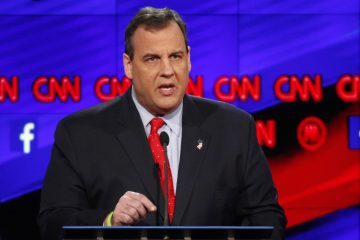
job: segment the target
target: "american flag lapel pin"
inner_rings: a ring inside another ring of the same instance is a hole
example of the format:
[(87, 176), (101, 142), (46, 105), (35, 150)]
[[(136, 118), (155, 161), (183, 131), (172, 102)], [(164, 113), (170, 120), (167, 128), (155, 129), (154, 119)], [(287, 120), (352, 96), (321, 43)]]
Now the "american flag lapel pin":
[(197, 143), (198, 143), (197, 147), (200, 151), (202, 149), (203, 145), (203, 141), (200, 139), (198, 139)]

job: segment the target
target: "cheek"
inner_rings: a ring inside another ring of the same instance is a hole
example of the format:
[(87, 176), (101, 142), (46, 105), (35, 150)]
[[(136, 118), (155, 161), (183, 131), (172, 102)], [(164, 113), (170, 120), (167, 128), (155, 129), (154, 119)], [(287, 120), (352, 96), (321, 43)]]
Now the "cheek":
[(140, 85), (138, 87), (142, 89), (144, 91), (146, 91), (154, 86), (154, 74), (150, 71), (138, 71), (134, 79), (135, 84), (136, 84)]
[(185, 81), (183, 80), (186, 79), (187, 79), (189, 75), (189, 72), (187, 66), (184, 64), (180, 64), (182, 65), (177, 65), (174, 69), (176, 73), (179, 78), (179, 80)]
[(142, 79), (141, 83), (140, 81), (141, 86), (140, 86), (142, 94), (145, 99), (148, 99), (148, 101), (153, 101), (149, 99), (153, 99), (156, 98), (157, 94), (154, 81), (152, 80), (154, 79)]
[(189, 79), (189, 75), (188, 71), (187, 71), (183, 69), (182, 69), (181, 73), (178, 76), (180, 86), (181, 85), (185, 87), (187, 86)]

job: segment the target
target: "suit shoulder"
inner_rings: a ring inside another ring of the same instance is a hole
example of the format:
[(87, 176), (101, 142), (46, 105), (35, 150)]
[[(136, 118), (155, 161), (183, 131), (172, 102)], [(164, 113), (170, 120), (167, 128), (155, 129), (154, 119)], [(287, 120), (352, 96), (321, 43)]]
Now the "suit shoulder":
[(119, 103), (122, 99), (122, 97), (121, 96), (107, 102), (101, 103), (96, 105), (79, 111), (67, 116), (60, 121), (59, 124), (63, 124), (67, 126), (77, 125), (81, 125), (95, 123), (100, 123), (112, 118), (114, 113), (114, 111), (113, 110), (119, 107)]
[[(247, 112), (244, 110), (230, 104), (223, 102), (215, 100), (197, 97), (193, 96), (189, 96), (190, 98), (198, 108), (201, 112), (207, 116), (213, 116), (218, 118), (219, 120), (224, 119), (232, 119), (236, 121), (249, 121), (252, 119), (252, 115)], [(221, 116), (221, 118), (218, 117)]]

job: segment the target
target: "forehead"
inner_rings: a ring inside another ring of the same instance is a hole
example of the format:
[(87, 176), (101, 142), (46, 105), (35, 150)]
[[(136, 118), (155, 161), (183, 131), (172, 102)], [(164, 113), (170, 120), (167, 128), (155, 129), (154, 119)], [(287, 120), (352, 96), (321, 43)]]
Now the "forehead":
[(136, 30), (132, 38), (132, 43), (134, 50), (135, 55), (136, 52), (141, 53), (145, 52), (152, 51), (176, 50), (184, 50), (186, 49), (184, 36), (180, 28), (176, 23), (172, 21), (162, 28), (158, 29), (154, 28), (149, 28), (144, 25), (140, 25)]

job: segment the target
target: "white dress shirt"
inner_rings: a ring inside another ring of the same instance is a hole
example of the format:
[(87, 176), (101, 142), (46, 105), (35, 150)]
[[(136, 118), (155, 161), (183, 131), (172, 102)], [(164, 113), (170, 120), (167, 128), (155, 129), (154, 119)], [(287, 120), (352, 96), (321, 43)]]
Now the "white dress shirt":
[[(180, 155), (182, 134), (182, 123), (183, 103), (181, 103), (176, 110), (169, 114), (161, 117), (165, 123), (158, 131), (159, 135), (164, 130), (169, 136), (169, 144), (167, 148), (169, 161), (175, 193), (176, 193), (177, 180), (178, 176), (178, 171), (180, 159)], [(147, 136), (148, 137), (150, 133), (151, 128), (150, 121), (154, 118), (159, 116), (154, 116), (149, 112), (141, 105), (137, 99), (134, 89), (132, 87), (132, 98), (139, 113)]]

